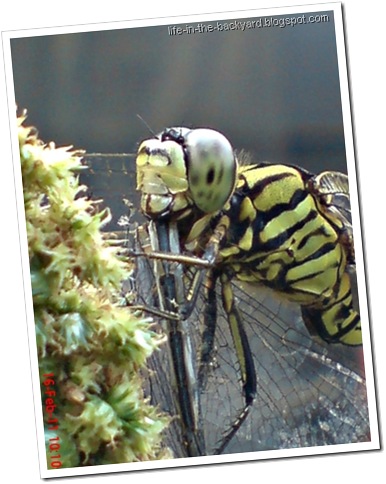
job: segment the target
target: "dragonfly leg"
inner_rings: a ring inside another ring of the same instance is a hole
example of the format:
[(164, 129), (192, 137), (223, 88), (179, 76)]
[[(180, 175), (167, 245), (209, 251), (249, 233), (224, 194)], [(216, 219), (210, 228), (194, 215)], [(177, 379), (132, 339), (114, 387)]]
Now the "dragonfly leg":
[(216, 226), (205, 248), (204, 253), (200, 259), (208, 265), (200, 264), (197, 269), (190, 287), (187, 294), (185, 304), (180, 309), (180, 313), (183, 318), (186, 319), (190, 316), (197, 301), (198, 294), (208, 270), (218, 263), (217, 259), (219, 252), (220, 244), (226, 233), (229, 221), (228, 217), (222, 217)]
[(254, 366), (253, 357), (245, 330), (243, 324), (242, 319), (236, 305), (231, 283), (231, 278), (226, 272), (222, 272), (220, 277), (222, 290), (222, 297), (224, 309), (228, 316), (229, 325), (233, 340), (240, 369), (246, 406), (251, 405), (256, 395), (256, 388), (257, 384), (255, 367)]

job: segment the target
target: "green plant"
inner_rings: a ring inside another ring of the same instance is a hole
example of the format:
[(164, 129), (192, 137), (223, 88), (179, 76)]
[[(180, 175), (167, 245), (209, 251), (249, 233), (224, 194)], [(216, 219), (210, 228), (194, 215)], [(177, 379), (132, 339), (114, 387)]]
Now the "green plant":
[(117, 257), (117, 249), (108, 243), (100, 228), (111, 218), (108, 208), (98, 212), (96, 203), (87, 197), (84, 186), (79, 185), (79, 172), (85, 168), (81, 162), (82, 153), (69, 147), (57, 148), (53, 143), (44, 144), (33, 127), (25, 126), (25, 113), (18, 118), (18, 128), (32, 291), (41, 386), (43, 419), (45, 424), (47, 448), (47, 467), (52, 468), (119, 463), (170, 457), (161, 447), (161, 433), (168, 421), (144, 399), (140, 369), (146, 364), (146, 360), (160, 343), (148, 319), (139, 318), (117, 303), (121, 282), (130, 275), (130, 264)]

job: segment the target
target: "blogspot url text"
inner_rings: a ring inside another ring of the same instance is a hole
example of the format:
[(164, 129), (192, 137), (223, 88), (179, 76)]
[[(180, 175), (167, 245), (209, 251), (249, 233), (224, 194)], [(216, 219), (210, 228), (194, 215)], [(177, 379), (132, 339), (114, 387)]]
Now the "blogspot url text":
[(329, 14), (306, 15), (304, 14), (300, 16), (284, 17), (262, 17), (257, 19), (226, 21), (222, 22), (218, 21), (214, 23), (200, 23), (192, 25), (176, 25), (168, 26), (168, 34), (171, 35), (195, 34), (215, 32), (232, 31), (238, 30), (242, 31), (259, 28), (280, 27), (278, 28), (292, 27), (299, 25), (329, 22)]

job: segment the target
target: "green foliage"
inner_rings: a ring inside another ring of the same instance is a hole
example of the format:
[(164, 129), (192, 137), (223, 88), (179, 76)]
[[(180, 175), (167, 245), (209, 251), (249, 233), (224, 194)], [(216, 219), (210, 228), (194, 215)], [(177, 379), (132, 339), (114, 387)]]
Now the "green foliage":
[[(18, 117), (21, 168), (22, 172), (32, 291), (42, 394), (42, 405), (46, 431), (48, 468), (118, 463), (171, 457), (161, 449), (160, 434), (167, 423), (144, 399), (141, 387), (140, 369), (160, 342), (147, 320), (139, 318), (116, 303), (121, 281), (130, 275), (130, 266), (116, 256), (116, 249), (110, 245), (100, 229), (110, 218), (109, 210), (98, 211), (96, 203), (85, 196), (85, 187), (79, 185), (79, 172), (85, 168), (80, 161), (82, 153), (73, 151), (71, 147), (57, 148), (52, 143), (47, 145), (40, 141), (34, 128), (24, 126), (25, 116)], [(49, 415), (49, 404), (54, 405), (54, 411)], [(53, 464), (56, 458), (61, 464)]]

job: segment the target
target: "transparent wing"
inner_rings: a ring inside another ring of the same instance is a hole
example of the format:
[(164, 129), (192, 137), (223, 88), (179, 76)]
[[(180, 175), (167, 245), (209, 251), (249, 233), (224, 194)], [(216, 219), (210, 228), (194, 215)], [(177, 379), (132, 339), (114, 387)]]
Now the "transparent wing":
[[(365, 441), (369, 439), (366, 387), (361, 362), (361, 350), (342, 347), (323, 347), (311, 339), (304, 326), (297, 308), (279, 302), (270, 294), (264, 295), (264, 290), (255, 286), (239, 287), (235, 284), (234, 289), (254, 358), (257, 377), (257, 396), (249, 415), (225, 450), (226, 453), (327, 445)], [(241, 384), (237, 372), (238, 364), (235, 358), (225, 316), (220, 310), (216, 331), (216, 349), (207, 386), (202, 392), (202, 413), (207, 449), (217, 448), (225, 429), (217, 427), (220, 421), (224, 427), (231, 425), (244, 404), (241, 392)]]
[[(277, 300), (275, 296), (262, 287), (234, 282), (233, 286), (238, 306), (254, 357), (257, 376), (257, 396), (250, 413), (222, 452), (233, 453), (369, 441), (369, 428), (365, 380), (363, 370), (361, 349), (323, 345), (311, 339), (301, 319), (299, 308)], [(206, 375), (199, 389), (199, 431), (203, 433), (205, 455), (216, 453), (222, 447), (223, 439), (237, 421), (245, 406), (239, 367), (228, 326), (227, 318), (221, 303), (220, 287), (217, 291), (217, 312), (214, 349), (209, 362), (205, 368)], [(180, 418), (173, 396), (179, 390), (173, 389), (171, 370), (166, 344), (163, 349), (155, 354), (151, 359), (148, 391), (152, 401), (174, 417), (166, 437), (166, 443), (174, 452), (176, 456), (186, 456)], [(203, 285), (199, 298), (186, 326), (193, 344), (192, 365), (197, 375), (203, 339), (205, 307), (207, 303)], [(136, 280), (138, 301), (150, 307), (157, 304), (154, 288), (155, 282), (151, 264), (144, 258), (139, 258)], [(185, 286), (189, 285), (193, 269), (185, 269)]]

